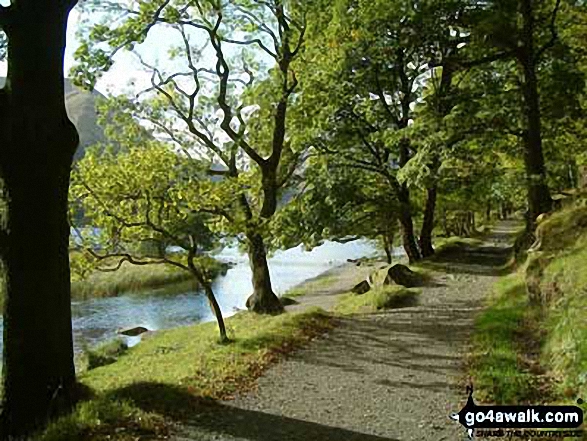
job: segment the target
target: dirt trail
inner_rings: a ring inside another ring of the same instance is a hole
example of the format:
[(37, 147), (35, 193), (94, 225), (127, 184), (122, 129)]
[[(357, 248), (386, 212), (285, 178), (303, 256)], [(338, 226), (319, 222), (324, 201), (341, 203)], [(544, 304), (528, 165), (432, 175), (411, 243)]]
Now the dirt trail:
[[(258, 390), (221, 404), (199, 414), (172, 439), (176, 441), (201, 440), (252, 441), (391, 441), (395, 440), (450, 441), (466, 439), (463, 428), (448, 418), (449, 413), (460, 410), (465, 394), (458, 384), (463, 375), (462, 366), (474, 319), (507, 257), (512, 234), (519, 225), (511, 222), (503, 222), (496, 227), (492, 235), (483, 246), (461, 249), (425, 264), (433, 271), (434, 285), (423, 288), (419, 306), (339, 319), (339, 324), (332, 332), (270, 369), (258, 382)], [(339, 283), (330, 290), (323, 290), (322, 296), (331, 297), (342, 289)], [(321, 303), (316, 298), (311, 304)]]

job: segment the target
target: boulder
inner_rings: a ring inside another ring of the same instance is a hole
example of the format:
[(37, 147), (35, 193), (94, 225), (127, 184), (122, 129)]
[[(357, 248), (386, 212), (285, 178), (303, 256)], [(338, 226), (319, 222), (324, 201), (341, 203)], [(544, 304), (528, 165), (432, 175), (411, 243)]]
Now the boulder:
[(364, 280), (351, 289), (351, 293), (352, 292), (359, 295), (364, 294), (369, 291), (370, 291), (371, 287), (368, 281)]
[(136, 327), (125, 329), (118, 331), (118, 333), (123, 335), (130, 336), (137, 336), (146, 332), (149, 332), (149, 329), (146, 328), (141, 326), (137, 326), (139, 327)]
[(347, 259), (348, 264), (349, 263), (353, 263), (357, 266), (360, 266), (361, 264), (361, 260), (359, 259)]
[(280, 297), (281, 304), (284, 306), (287, 306), (299, 304), (299, 302), (289, 297)]
[(386, 277), (384, 283), (384, 285), (398, 284), (409, 288), (412, 287), (419, 286), (421, 283), (421, 277), (416, 273), (411, 270), (406, 266), (401, 264), (396, 264), (389, 269)]

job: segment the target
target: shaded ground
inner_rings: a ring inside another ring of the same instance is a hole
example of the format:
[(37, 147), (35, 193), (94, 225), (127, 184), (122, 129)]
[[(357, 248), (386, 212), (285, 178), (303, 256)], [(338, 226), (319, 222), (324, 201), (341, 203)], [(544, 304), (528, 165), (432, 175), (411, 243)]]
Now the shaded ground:
[[(465, 430), (448, 418), (448, 414), (461, 408), (465, 395), (459, 384), (462, 379), (462, 364), (475, 314), (479, 311), (485, 296), (506, 261), (512, 234), (519, 225), (509, 222), (500, 224), (483, 246), (450, 251), (424, 265), (433, 271), (434, 285), (423, 288), (419, 306), (394, 310), (383, 313), (340, 318), (338, 327), (329, 334), (269, 370), (259, 381), (257, 390), (228, 402), (198, 407), (173, 439), (177, 441), (200, 440), (242, 441), (246, 440), (281, 441), (422, 440), (426, 441), (461, 440), (465, 438)], [(354, 276), (344, 276), (346, 287), (340, 282), (312, 297), (311, 304), (319, 304), (322, 295), (325, 303), (333, 304), (335, 295), (350, 288), (355, 281)]]

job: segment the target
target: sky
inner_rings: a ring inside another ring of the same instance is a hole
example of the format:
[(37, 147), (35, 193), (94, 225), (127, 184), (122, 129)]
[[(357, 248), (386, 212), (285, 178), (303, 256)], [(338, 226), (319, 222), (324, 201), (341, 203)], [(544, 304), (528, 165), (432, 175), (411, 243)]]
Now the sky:
[[(123, 92), (133, 90), (141, 90), (149, 86), (151, 74), (145, 71), (135, 57), (128, 53), (120, 53), (115, 56), (115, 63), (111, 68), (98, 82), (95, 89), (106, 95), (112, 94), (116, 95)], [(82, 15), (78, 8), (74, 8), (69, 15), (66, 43), (64, 66), (65, 72), (65, 76), (68, 77), (70, 68), (74, 65), (74, 53), (80, 44), (76, 36)], [(152, 33), (142, 46), (149, 46), (148, 52), (155, 54), (165, 51), (169, 44), (174, 39), (169, 39), (169, 33), (160, 28), (153, 28)], [(0, 76), (6, 76), (7, 70), (7, 63), (4, 61), (0, 63)], [(6, 2), (0, 1), (1, 4)]]

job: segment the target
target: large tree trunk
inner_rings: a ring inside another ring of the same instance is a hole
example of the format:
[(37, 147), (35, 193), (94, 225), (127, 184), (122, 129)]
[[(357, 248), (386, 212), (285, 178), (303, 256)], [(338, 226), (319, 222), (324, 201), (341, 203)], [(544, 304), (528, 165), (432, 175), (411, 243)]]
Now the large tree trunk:
[(434, 227), (434, 219), (437, 195), (437, 189), (436, 185), (433, 185), (427, 189), (427, 197), (420, 237), (419, 242), (422, 257), (428, 257), (434, 255), (434, 249), (432, 245), (432, 234)]
[(400, 192), (399, 197), (400, 207), (399, 218), (400, 229), (402, 237), (402, 241), (404, 249), (408, 257), (410, 263), (413, 263), (421, 259), (421, 255), (415, 237), (410, 203), (409, 192), (404, 186)]
[(70, 278), (68, 254), (69, 228), (67, 216), (68, 175), (54, 176), (49, 170), (41, 171), (45, 164), (39, 161), (31, 161), (29, 157), (28, 176), (18, 181), (7, 177), (9, 204), (8, 239), (5, 259), (6, 279), (6, 297), (4, 315), (4, 382), (3, 423), (8, 434), (24, 434), (56, 413), (67, 408), (72, 401), (75, 382), (70, 305)]
[(4, 327), (2, 431), (4, 437), (21, 435), (29, 432), (57, 413), (69, 408), (74, 398), (75, 377), (70, 308), (69, 227), (67, 218), (69, 175), (74, 153), (79, 140), (75, 128), (69, 120), (65, 111), (63, 81), (63, 56), (68, 12), (73, 3), (23, 1), (12, 4), (6, 20), (7, 24), (9, 63), (7, 84), (2, 94), (2, 146), (0, 152), (0, 162), (8, 198), (8, 221), (3, 254), (6, 277), (6, 294), (4, 314)]
[(265, 245), (262, 236), (255, 232), (251, 232), (247, 235), (248, 245), (248, 253), (253, 277), (252, 281), (254, 290), (253, 294), (247, 299), (246, 305), (249, 310), (259, 313), (279, 313), (283, 311), (283, 307), (279, 299), (272, 290), (270, 275), (267, 260)]
[(540, 213), (549, 212), (552, 208), (552, 201), (546, 181), (546, 171), (542, 149), (541, 126), (541, 119), (538, 86), (538, 81), (536, 73), (536, 57), (534, 41), (534, 14), (532, 6), (532, 0), (521, 0), (521, 11), (523, 19), (523, 31), (522, 35), (523, 47), (518, 52), (518, 60), (522, 66), (524, 77), (522, 85), (527, 123), (527, 128), (524, 140), (525, 153), (524, 158), (527, 181), (528, 212), (527, 227), (530, 231), (534, 229), (535, 219)]

